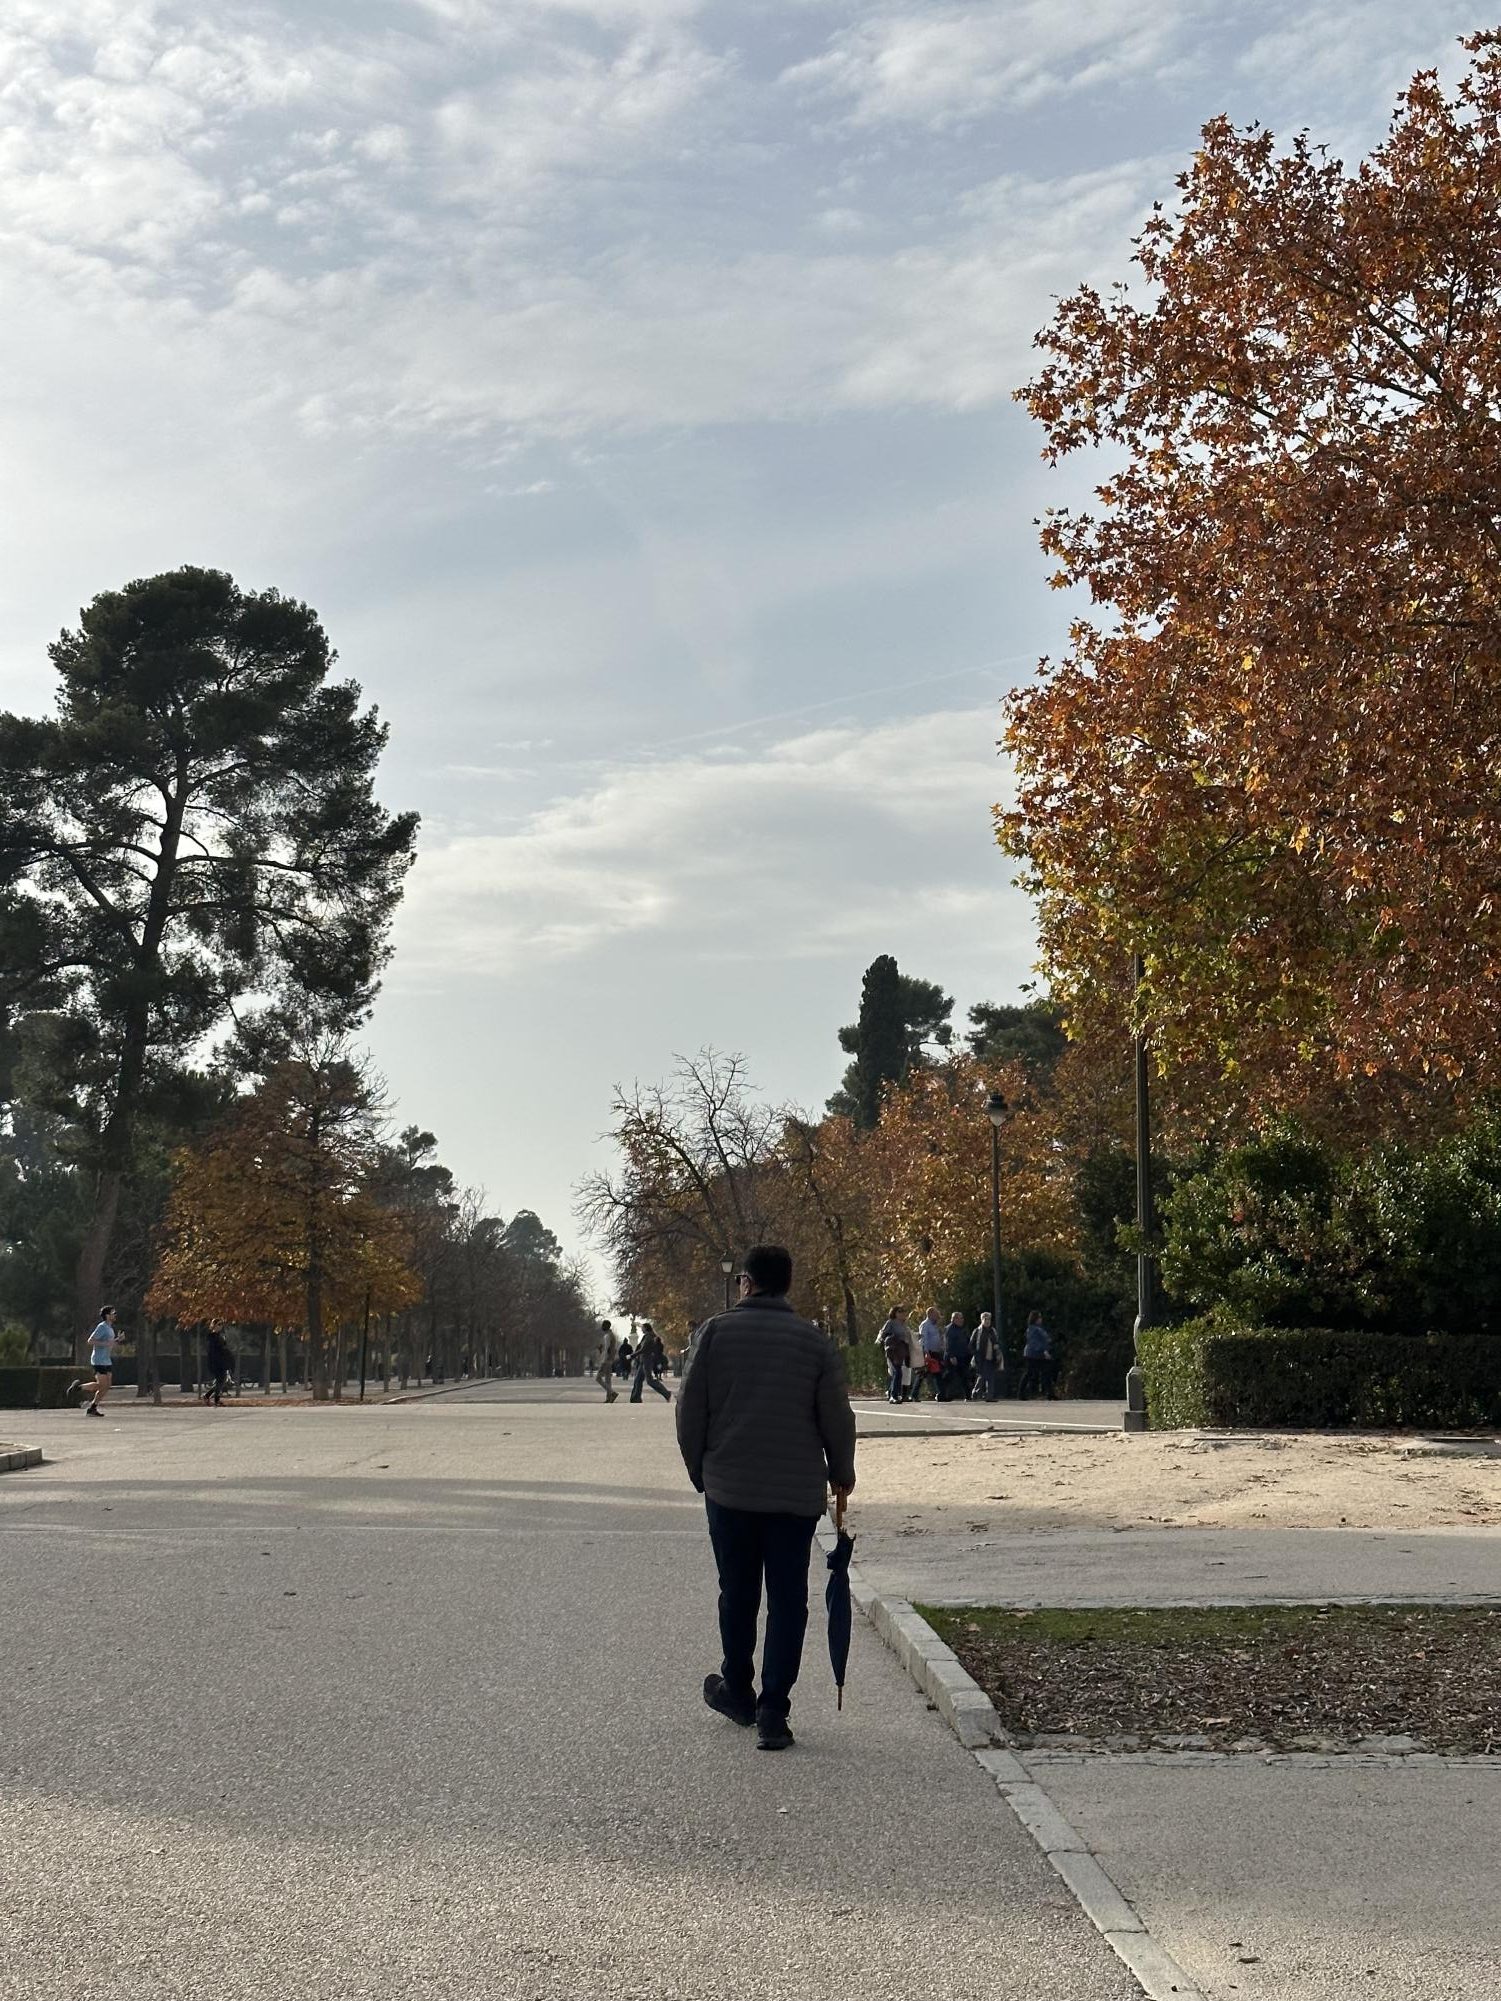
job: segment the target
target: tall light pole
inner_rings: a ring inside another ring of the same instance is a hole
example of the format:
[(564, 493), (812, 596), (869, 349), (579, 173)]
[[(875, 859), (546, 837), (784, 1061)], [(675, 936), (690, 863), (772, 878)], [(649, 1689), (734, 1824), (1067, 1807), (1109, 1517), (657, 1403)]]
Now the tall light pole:
[[(1129, 1431), (1146, 1431), (1148, 1423), (1144, 1376), (1140, 1366), (1140, 1336), (1155, 1323), (1157, 1299), (1156, 1218), (1152, 1176), (1149, 1055), (1147, 1039), (1138, 1011), (1134, 1036), (1136, 1165), (1137, 1177), (1137, 1224), (1139, 1244), (1137, 1259), (1138, 1309), (1133, 1328), (1134, 1358), (1127, 1379), (1127, 1406), (1124, 1416), (1124, 1428)], [(1132, 956), (1133, 998), (1138, 998), (1146, 973), (1142, 954)]]
[(732, 1304), (731, 1291), (731, 1282), (735, 1267), (735, 1260), (727, 1255), (721, 1260), (720, 1268), (724, 1277), (724, 1301), (725, 1311), (729, 1310)]
[(1000, 1091), (992, 1091), (987, 1100), (986, 1109), (991, 1128), (992, 1255), (993, 1311), (997, 1350), (1001, 1350), (1002, 1327), (1001, 1226), (1000, 1199), (1000, 1133), (1009, 1109)]

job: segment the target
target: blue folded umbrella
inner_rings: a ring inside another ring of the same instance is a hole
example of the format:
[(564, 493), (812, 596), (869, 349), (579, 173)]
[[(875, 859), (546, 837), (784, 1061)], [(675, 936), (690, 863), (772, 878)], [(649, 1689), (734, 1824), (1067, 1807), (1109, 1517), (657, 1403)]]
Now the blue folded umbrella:
[(852, 1619), (849, 1572), (854, 1545), (853, 1539), (843, 1528), (843, 1503), (836, 1514), (836, 1543), (825, 1559), (829, 1573), (825, 1594), (828, 1622), (830, 1660), (838, 1691), (837, 1707), (842, 1710), (842, 1698), (851, 1641)]

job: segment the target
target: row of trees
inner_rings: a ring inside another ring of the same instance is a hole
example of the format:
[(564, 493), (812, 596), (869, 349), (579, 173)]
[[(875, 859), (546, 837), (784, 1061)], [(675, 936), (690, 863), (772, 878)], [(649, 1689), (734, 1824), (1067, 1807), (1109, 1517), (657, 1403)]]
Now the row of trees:
[(1028, 1284), (1068, 1283), (1106, 1336), (1129, 1317), (1129, 1036), (1148, 1036), (1158, 1072), (1165, 1273), (1180, 1305), (1270, 1322), (1465, 1332), (1501, 1327), (1501, 1128), (1501, 592), (1501, 29), (1468, 38), (1469, 69), (1453, 92), (1424, 72), (1402, 97), (1384, 144), (1351, 171), (1312, 142), (1212, 121), (1170, 207), (1159, 204), (1134, 245), (1146, 291), (1079, 289), (1037, 338), (1045, 364), (1019, 395), (1045, 431), (1047, 459), (1109, 458), (1091, 508), (1051, 510), (1042, 527), (1055, 584), (1080, 600), (1067, 652), (1009, 700), (1007, 739), (1019, 786), (997, 829), (1036, 898), (1051, 1006), (975, 1009), (967, 1044), (956, 1044), (948, 997), (882, 957), (867, 971), (859, 1019), (839, 1036), (851, 1063), (822, 1120), (759, 1102), (735, 1059), (699, 1058), (663, 1089), (619, 1095), (615, 1109), (623, 1169), (586, 1187), (583, 1210), (614, 1252), (627, 1296), (712, 1304), (719, 1247), (774, 1233), (800, 1251), (806, 1302), (838, 1299), (851, 1338), (891, 1301), (983, 1302), (990, 1209), (984, 1096), (997, 1087), (1016, 1109), (1004, 1137), (1005, 1237), (1032, 1262)]
[(613, 1257), (622, 1305), (682, 1325), (709, 1312), (722, 1297), (721, 1261), (757, 1239), (781, 1240), (794, 1252), (803, 1308), (828, 1316), (851, 1343), (873, 1333), (893, 1301), (978, 1309), (991, 1303), (991, 1185), (987, 1096), (999, 1087), (1013, 1108), (1002, 1138), (1004, 1286), (1011, 1305), (1041, 1305), (1102, 1372), (1123, 1377), (1132, 1305), (1130, 1260), (1120, 1238), (1133, 1188), (1126, 1075), (1097, 1074), (1065, 1041), (1056, 1011), (1045, 1001), (971, 1008), (967, 1035), (945, 1032), (955, 1003), (931, 982), (909, 978), (884, 954), (866, 972), (859, 1022), (839, 1035), (854, 1064), (822, 1117), (764, 1100), (753, 1088), (741, 1058), (708, 1051), (680, 1061), (670, 1081), (618, 1092), (612, 1109), (620, 1168), (590, 1177), (581, 1190), (580, 1215)]
[[(872, 1335), (893, 1303), (974, 1313), (992, 1302), (989, 1093), (999, 1089), (1010, 1107), (1001, 1136), (1002, 1304), (1010, 1340), (1034, 1305), (1064, 1342), (1065, 1384), (1077, 1394), (1118, 1395), (1133, 1354), (1136, 1233), (1130, 1043), (1123, 1034), (1105, 1051), (1066, 1040), (1051, 1002), (971, 1008), (969, 1033), (940, 1045), (907, 1039), (899, 1073), (884, 1080), (871, 1124), (846, 1089), (820, 1118), (761, 1098), (739, 1057), (706, 1052), (679, 1062), (670, 1081), (617, 1093), (613, 1109), (620, 1167), (584, 1183), (580, 1212), (613, 1257), (622, 1304), (680, 1327), (715, 1309), (723, 1298), (721, 1264), (756, 1239), (783, 1241), (794, 1252), (798, 1301), (856, 1343)], [(1154, 1160), (1166, 1316), (1222, 1312), (1242, 1325), (1501, 1335), (1501, 1102), (1488, 1097), (1457, 1114), (1446, 1129), (1374, 1138), (1279, 1114), (1230, 1143), (1212, 1128), (1195, 1135), (1179, 1109)], [(911, 1027), (931, 1018), (935, 991), (946, 1021), (954, 1003), (926, 982), (903, 983), (888, 959), (867, 973), (866, 995), (912, 995)]]
[(433, 1137), (413, 1128), (391, 1141), (381, 1091), (350, 1039), (367, 1016), (389, 953), (389, 930), (415, 850), (416, 816), (382, 808), (373, 786), (387, 731), (352, 681), (331, 678), (336, 657), (313, 611), (274, 592), (245, 592), (223, 573), (187, 568), (100, 595), (50, 650), (59, 685), (51, 717), (0, 715), (0, 1317), (11, 1348), (77, 1353), (106, 1296), (151, 1337), (152, 1322), (224, 1320), (260, 1330), (266, 1373), (274, 1335), (286, 1381), (289, 1343), (320, 1394), (339, 1381), (348, 1330), (368, 1319), (403, 1373), (453, 1366), (462, 1354), (517, 1370), (579, 1359), (590, 1338), (583, 1284), (535, 1217), (495, 1218), (435, 1160)]

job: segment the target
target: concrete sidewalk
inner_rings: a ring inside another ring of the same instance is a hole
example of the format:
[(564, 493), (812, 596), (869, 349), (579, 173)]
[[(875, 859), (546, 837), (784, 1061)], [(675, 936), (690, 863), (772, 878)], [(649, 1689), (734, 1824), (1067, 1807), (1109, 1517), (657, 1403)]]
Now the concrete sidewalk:
[(45, 1413), (31, 1429), (52, 1463), (0, 1486), (0, 1596), (25, 1614), (8, 1632), (0, 1829), (0, 1994), (4, 2001), (239, 2001), (302, 1994), (334, 2001), (956, 2001), (1139, 2001), (1137, 1988), (974, 1762), (937, 1722), (868, 1628), (857, 1627), (844, 1715), (837, 1715), (815, 1615), (790, 1752), (771, 1757), (701, 1705), (700, 1678), (715, 1661), (713, 1576), (701, 1504), (685, 1483), (665, 1405), (602, 1407), (596, 1393), (478, 1386), (467, 1394), (389, 1408), (119, 1413), (101, 1424)]
[(1501, 1602), (1501, 1528), (1406, 1530), (1160, 1529), (1028, 1531), (1008, 1536), (1002, 1532), (867, 1530), (858, 1536), (859, 1561), (864, 1574), (885, 1594), (938, 1605), (1099, 1606), (1219, 1604), (1239, 1602)]
[[(1497, 2001), (1501, 1994), (1501, 1920), (1495, 1894), (1496, 1827), (1501, 1814), (1501, 1762), (1494, 1760), (1221, 1757), (1027, 1751), (1024, 1762), (1167, 1950), (1210, 2001)], [(1333, 1531), (1162, 1529), (973, 1535), (959, 1529), (942, 1533), (865, 1532), (857, 1542), (863, 1576), (886, 1595), (920, 1602), (1071, 1606), (1353, 1600), (1501, 1602), (1501, 1530)]]
[(927, 1398), (915, 1404), (892, 1405), (880, 1396), (853, 1396), (862, 1435), (890, 1436), (989, 1431), (1032, 1433), (1058, 1432), (1119, 1433), (1123, 1427), (1122, 1401), (1011, 1399), (989, 1401), (965, 1400), (942, 1403)]
[(1157, 1762), (1098, 1756), (1069, 1760), (1031, 1754), (1027, 1764), (1090, 1845), (1158, 1938), (1211, 2001), (1494, 2001), (1501, 1995), (1501, 1926), (1495, 1891), (1501, 1770), (1464, 1761), (1403, 1762), (1386, 1769), (1332, 1759), (1320, 1763), (1245, 1759)]

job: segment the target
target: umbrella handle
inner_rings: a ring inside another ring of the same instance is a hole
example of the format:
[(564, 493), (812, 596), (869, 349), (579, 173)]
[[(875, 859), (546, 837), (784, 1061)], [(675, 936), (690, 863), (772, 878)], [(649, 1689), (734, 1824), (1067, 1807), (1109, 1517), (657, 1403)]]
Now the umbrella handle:
[(836, 1498), (834, 1518), (836, 1530), (842, 1532), (844, 1525), (847, 1502), (847, 1498), (843, 1493), (839, 1493)]

